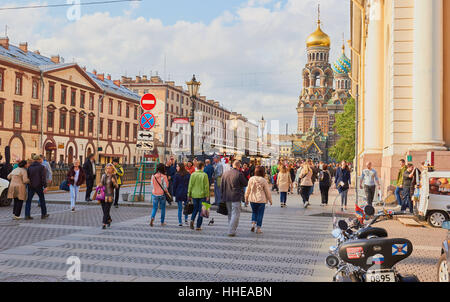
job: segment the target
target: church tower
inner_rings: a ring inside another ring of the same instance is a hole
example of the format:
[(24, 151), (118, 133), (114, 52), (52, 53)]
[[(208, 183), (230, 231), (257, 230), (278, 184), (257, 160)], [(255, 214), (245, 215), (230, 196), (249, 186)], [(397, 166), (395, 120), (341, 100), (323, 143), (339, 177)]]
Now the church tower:
[(298, 134), (305, 134), (309, 130), (314, 114), (314, 107), (317, 108), (316, 114), (317, 122), (322, 132), (327, 136), (329, 129), (328, 111), (326, 107), (328, 100), (332, 99), (334, 78), (332, 67), (329, 63), (329, 57), (331, 42), (330, 37), (322, 31), (320, 17), (320, 7), (319, 5), (317, 27), (316, 31), (309, 36), (306, 41), (307, 51), (307, 63), (302, 73), (303, 81), (303, 86), (297, 107), (298, 117)]

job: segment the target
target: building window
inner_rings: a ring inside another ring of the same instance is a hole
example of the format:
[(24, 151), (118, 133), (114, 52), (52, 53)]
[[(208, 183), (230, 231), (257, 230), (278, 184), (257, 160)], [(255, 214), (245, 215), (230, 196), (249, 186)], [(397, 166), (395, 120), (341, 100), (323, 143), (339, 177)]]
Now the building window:
[(100, 95), (99, 100), (100, 113), (103, 113), (103, 99)]
[(66, 104), (66, 102), (67, 88), (63, 86), (62, 85), (61, 92), (61, 104)]
[(113, 121), (109, 120), (108, 123), (108, 136), (112, 136), (113, 128)]
[(21, 124), (22, 122), (22, 104), (14, 104), (14, 123), (17, 124)]
[(65, 130), (66, 128), (66, 113), (61, 112), (60, 115), (60, 128), (61, 130)]
[(126, 118), (129, 118), (130, 111), (130, 107), (127, 103), (126, 108)]
[(134, 124), (133, 127), (133, 139), (136, 140), (137, 138), (137, 124)]
[(33, 80), (32, 83), (32, 98), (37, 99), (38, 99), (38, 91), (39, 87), (38, 80)]
[(18, 95), (22, 95), (22, 74), (16, 74), (15, 89), (15, 94)]
[(55, 89), (54, 91), (55, 86), (54, 83), (50, 83), (49, 86), (49, 101), (53, 102), (54, 100), (54, 93)]
[(4, 89), (4, 69), (0, 69), (0, 91), (3, 91)]
[(93, 133), (94, 124), (94, 120), (91, 118), (89, 118), (88, 121), (88, 131), (89, 133)]
[(79, 132), (84, 132), (85, 122), (85, 118), (84, 116), (80, 116), (79, 127)]
[(120, 138), (121, 136), (121, 122), (118, 121), (117, 124), (117, 138)]
[(117, 115), (120, 116), (121, 116), (121, 106), (122, 108), (121, 104), (123, 103), (119, 102), (118, 103), (118, 108)]
[(94, 110), (94, 94), (90, 94), (89, 99), (89, 110)]
[(84, 110), (85, 102), (85, 94), (86, 93), (82, 92), (80, 94), (80, 108), (83, 108)]
[(71, 93), (71, 106), (76, 106), (76, 90), (72, 90)]
[(74, 131), (75, 129), (76, 122), (76, 118), (75, 114), (70, 114), (69, 129), (69, 130)]
[(48, 111), (47, 114), (47, 127), (49, 128), (53, 128), (54, 122), (54, 112), (52, 111)]
[(129, 123), (125, 123), (125, 137), (128, 141), (129, 135)]
[(113, 114), (113, 101), (111, 98), (109, 101), (108, 112), (109, 114)]
[(102, 118), (100, 119), (99, 132), (102, 136), (103, 134), (103, 126), (104, 122)]
[(137, 119), (137, 106), (134, 106), (134, 119)]
[(31, 108), (31, 126), (37, 126), (38, 124), (39, 109), (35, 108)]
[(4, 117), (4, 102), (2, 99), (0, 102), (0, 127), (3, 127)]

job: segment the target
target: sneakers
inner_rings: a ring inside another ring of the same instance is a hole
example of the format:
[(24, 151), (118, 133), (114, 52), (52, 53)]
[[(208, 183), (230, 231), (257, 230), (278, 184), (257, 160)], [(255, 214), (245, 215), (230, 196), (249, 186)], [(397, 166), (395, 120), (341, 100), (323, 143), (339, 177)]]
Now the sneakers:
[(203, 230), (201, 229), (203, 228), (197, 228), (194, 230), (199, 231)]
[(251, 232), (255, 232), (255, 225), (252, 225)]
[(168, 224), (164, 223), (161, 223), (161, 226), (166, 226)]
[(181, 223), (180, 222), (179, 227), (183, 227), (183, 224)]
[(44, 214), (46, 215), (42, 215), (41, 218), (42, 219), (47, 219), (49, 216), (49, 214)]
[(72, 208), (71, 211), (73, 214), (75, 212), (75, 208)]
[(20, 220), (21, 218), (17, 216), (13, 215), (13, 220)]
[(191, 221), (190, 224), (190, 229), (194, 230), (194, 221)]
[(34, 219), (34, 218), (30, 216), (26, 216), (25, 219), (26, 220), (30, 220)]
[(185, 225), (188, 225), (188, 220), (185, 220)]
[(262, 234), (263, 233), (261, 229), (259, 227), (256, 232), (256, 234)]

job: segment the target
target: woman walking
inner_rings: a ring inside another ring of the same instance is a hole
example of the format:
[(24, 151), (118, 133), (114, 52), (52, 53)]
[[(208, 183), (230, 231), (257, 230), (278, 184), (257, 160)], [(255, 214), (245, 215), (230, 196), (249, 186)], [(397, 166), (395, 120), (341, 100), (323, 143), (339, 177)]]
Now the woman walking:
[(321, 206), (325, 206), (328, 205), (328, 199), (329, 191), (331, 184), (331, 175), (329, 171), (328, 170), (328, 165), (323, 163), (322, 168), (322, 169), (319, 173), (319, 186), (320, 188), (322, 201)]
[(27, 198), (27, 191), (26, 184), (30, 183), (27, 173), (27, 165), (28, 167), (27, 161), (23, 160), (18, 164), (18, 168), (14, 169), (7, 177), (10, 182), (7, 198), (10, 199), (14, 199), (13, 212), (13, 219), (19, 221), (23, 204), (23, 203)]
[(99, 185), (104, 187), (105, 196), (105, 200), (101, 200), (101, 204), (103, 212), (103, 229), (106, 229), (106, 226), (110, 227), (112, 220), (110, 214), (110, 210), (112, 205), (114, 201), (114, 192), (116, 188), (118, 188), (117, 176), (115, 174), (115, 167), (111, 164), (107, 164), (105, 168), (105, 174), (103, 174)]
[(280, 199), (281, 207), (284, 208), (286, 207), (287, 195), (288, 192), (292, 184), (292, 182), (290, 174), (287, 169), (285, 165), (282, 165), (277, 177), (277, 185), (279, 189), (280, 195)]
[[(294, 183), (296, 176), (296, 172), (294, 168), (294, 166), (295, 165), (291, 164), (289, 170), (290, 175), (292, 183), (294, 184)], [(293, 186), (291, 186), (289, 192), (292, 194), (294, 194), (293, 190)]]
[(312, 178), (313, 172), (311, 166), (306, 162), (302, 165), (302, 169), (299, 178), (301, 190), (300, 190), (304, 205), (304, 208), (306, 208), (310, 205), (309, 200), (311, 189), (313, 185)]
[[(183, 205), (186, 205), (188, 200), (187, 196), (190, 177), (191, 176), (185, 167), (184, 163), (178, 163), (177, 168), (177, 172), (174, 177), (173, 182), (173, 189), (174, 195), (178, 204), (178, 213), (179, 227), (183, 226), (182, 221)], [(188, 215), (185, 215), (185, 224), (188, 225)]]
[(197, 213), (198, 215), (196, 229), (197, 231), (201, 231), (202, 221), (203, 223), (203, 217), (201, 216), (202, 206), (202, 202), (209, 202), (210, 195), (209, 186), (209, 181), (208, 176), (203, 170), (205, 164), (201, 161), (197, 163), (197, 170), (191, 176), (188, 187), (188, 198), (193, 200), (194, 207), (193, 212), (191, 217), (190, 228), (194, 230), (194, 224)]
[(341, 166), (337, 168), (335, 180), (335, 184), (338, 190), (341, 197), (341, 208), (342, 212), (347, 210), (347, 205), (348, 193), (351, 181), (350, 170), (346, 162), (342, 160)]
[(266, 203), (269, 202), (272, 206), (272, 199), (269, 185), (268, 181), (264, 178), (265, 174), (265, 170), (262, 166), (255, 167), (255, 176), (251, 177), (248, 184), (247, 190), (245, 194), (245, 200), (246, 204), (251, 203), (252, 213), (252, 225), (251, 232), (255, 232), (255, 227), (257, 228), (256, 233), (261, 234), (262, 233), (261, 229)]
[(161, 226), (166, 226), (165, 219), (166, 199), (164, 193), (165, 192), (167, 193), (169, 182), (167, 177), (165, 174), (165, 165), (162, 163), (158, 164), (156, 174), (152, 176), (153, 191), (152, 192), (153, 209), (152, 210), (150, 226), (153, 227), (155, 218), (158, 208), (161, 208)]
[(70, 169), (67, 175), (67, 181), (69, 185), (70, 190), (71, 206), (71, 212), (75, 212), (75, 203), (76, 203), (79, 191), (79, 187), (84, 183), (86, 178), (85, 175), (84, 171), (80, 166), (80, 161), (76, 158), (73, 163), (73, 165)]

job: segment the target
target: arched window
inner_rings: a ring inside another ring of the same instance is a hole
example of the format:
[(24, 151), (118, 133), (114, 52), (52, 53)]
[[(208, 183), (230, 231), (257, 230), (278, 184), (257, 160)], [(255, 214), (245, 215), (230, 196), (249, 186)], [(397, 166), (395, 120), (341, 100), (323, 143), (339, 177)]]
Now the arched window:
[(318, 72), (317, 71), (314, 75), (314, 87), (320, 87), (320, 73)]

